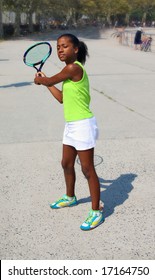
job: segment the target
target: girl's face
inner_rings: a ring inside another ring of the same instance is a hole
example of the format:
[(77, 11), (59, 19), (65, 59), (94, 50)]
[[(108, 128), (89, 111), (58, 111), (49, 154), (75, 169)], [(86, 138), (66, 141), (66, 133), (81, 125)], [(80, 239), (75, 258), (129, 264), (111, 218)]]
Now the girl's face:
[(57, 52), (59, 59), (67, 64), (73, 63), (77, 58), (78, 48), (79, 47), (75, 47), (68, 36), (65, 37), (64, 35), (63, 37), (59, 38), (57, 42)]

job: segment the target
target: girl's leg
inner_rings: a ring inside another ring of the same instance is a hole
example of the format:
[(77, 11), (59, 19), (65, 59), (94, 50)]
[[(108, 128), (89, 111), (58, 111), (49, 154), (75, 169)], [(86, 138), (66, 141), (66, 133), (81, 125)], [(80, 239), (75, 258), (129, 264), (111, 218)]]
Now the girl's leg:
[(74, 147), (67, 145), (63, 145), (62, 163), (62, 167), (64, 171), (64, 175), (66, 184), (66, 193), (69, 197), (73, 197), (75, 194), (75, 182), (76, 178), (74, 166), (76, 157), (77, 156), (77, 152)]
[(100, 192), (100, 186), (98, 177), (95, 170), (94, 163), (94, 148), (91, 149), (83, 151), (77, 151), (81, 164), (82, 171), (88, 181), (88, 182), (90, 193), (92, 200), (92, 209), (95, 210), (99, 210)]

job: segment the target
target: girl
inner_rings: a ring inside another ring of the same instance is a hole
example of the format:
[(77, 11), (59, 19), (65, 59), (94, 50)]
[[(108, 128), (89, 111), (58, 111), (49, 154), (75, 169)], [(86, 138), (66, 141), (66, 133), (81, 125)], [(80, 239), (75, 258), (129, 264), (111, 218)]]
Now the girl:
[[(94, 228), (101, 224), (104, 221), (103, 212), (100, 206), (100, 187), (99, 182), (94, 165), (94, 151), (95, 143), (97, 138), (98, 130), (95, 118), (89, 107), (90, 101), (89, 86), (89, 82), (87, 74), (83, 66), (86, 60), (86, 56), (88, 56), (88, 50), (86, 44), (73, 35), (71, 34), (62, 34), (57, 41), (57, 53), (60, 60), (67, 65), (57, 74), (51, 77), (47, 77), (42, 72), (37, 73), (34, 80), (35, 84), (43, 85), (47, 87), (51, 93), (58, 101), (64, 105), (64, 116), (66, 121), (63, 138), (62, 169), (63, 167), (66, 186), (66, 194), (50, 205), (51, 208), (56, 209), (68, 206), (73, 206), (77, 204), (77, 199), (75, 195), (75, 182), (76, 178), (74, 166), (77, 154), (81, 163), (81, 169), (88, 182), (92, 204), (92, 208), (89, 212), (88, 216), (80, 227), (83, 230), (89, 230)], [(62, 91), (55, 87), (54, 85), (59, 83), (63, 81)]]

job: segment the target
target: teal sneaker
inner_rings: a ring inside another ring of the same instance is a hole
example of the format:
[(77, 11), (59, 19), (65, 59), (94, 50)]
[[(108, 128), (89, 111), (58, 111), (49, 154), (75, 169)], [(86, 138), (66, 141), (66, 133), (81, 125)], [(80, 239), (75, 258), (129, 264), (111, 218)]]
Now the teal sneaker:
[(100, 225), (100, 224), (104, 222), (103, 211), (99, 210), (90, 210), (88, 216), (81, 226), (80, 227), (82, 230), (87, 231), (95, 228)]
[(51, 204), (50, 205), (51, 208), (53, 209), (57, 209), (65, 207), (70, 207), (76, 205), (77, 205), (77, 201), (76, 196), (70, 197), (65, 194), (66, 195), (64, 195), (59, 199), (53, 203)]

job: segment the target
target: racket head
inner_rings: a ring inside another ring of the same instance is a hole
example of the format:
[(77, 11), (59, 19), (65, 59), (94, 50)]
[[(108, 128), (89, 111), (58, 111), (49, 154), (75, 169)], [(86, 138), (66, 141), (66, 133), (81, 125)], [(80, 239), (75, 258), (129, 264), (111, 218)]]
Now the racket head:
[(29, 47), (26, 51), (23, 56), (23, 60), (26, 65), (32, 67), (34, 67), (37, 71), (37, 72), (41, 71), (42, 68), (45, 62), (51, 54), (52, 52), (52, 48), (49, 42), (39, 42)]

